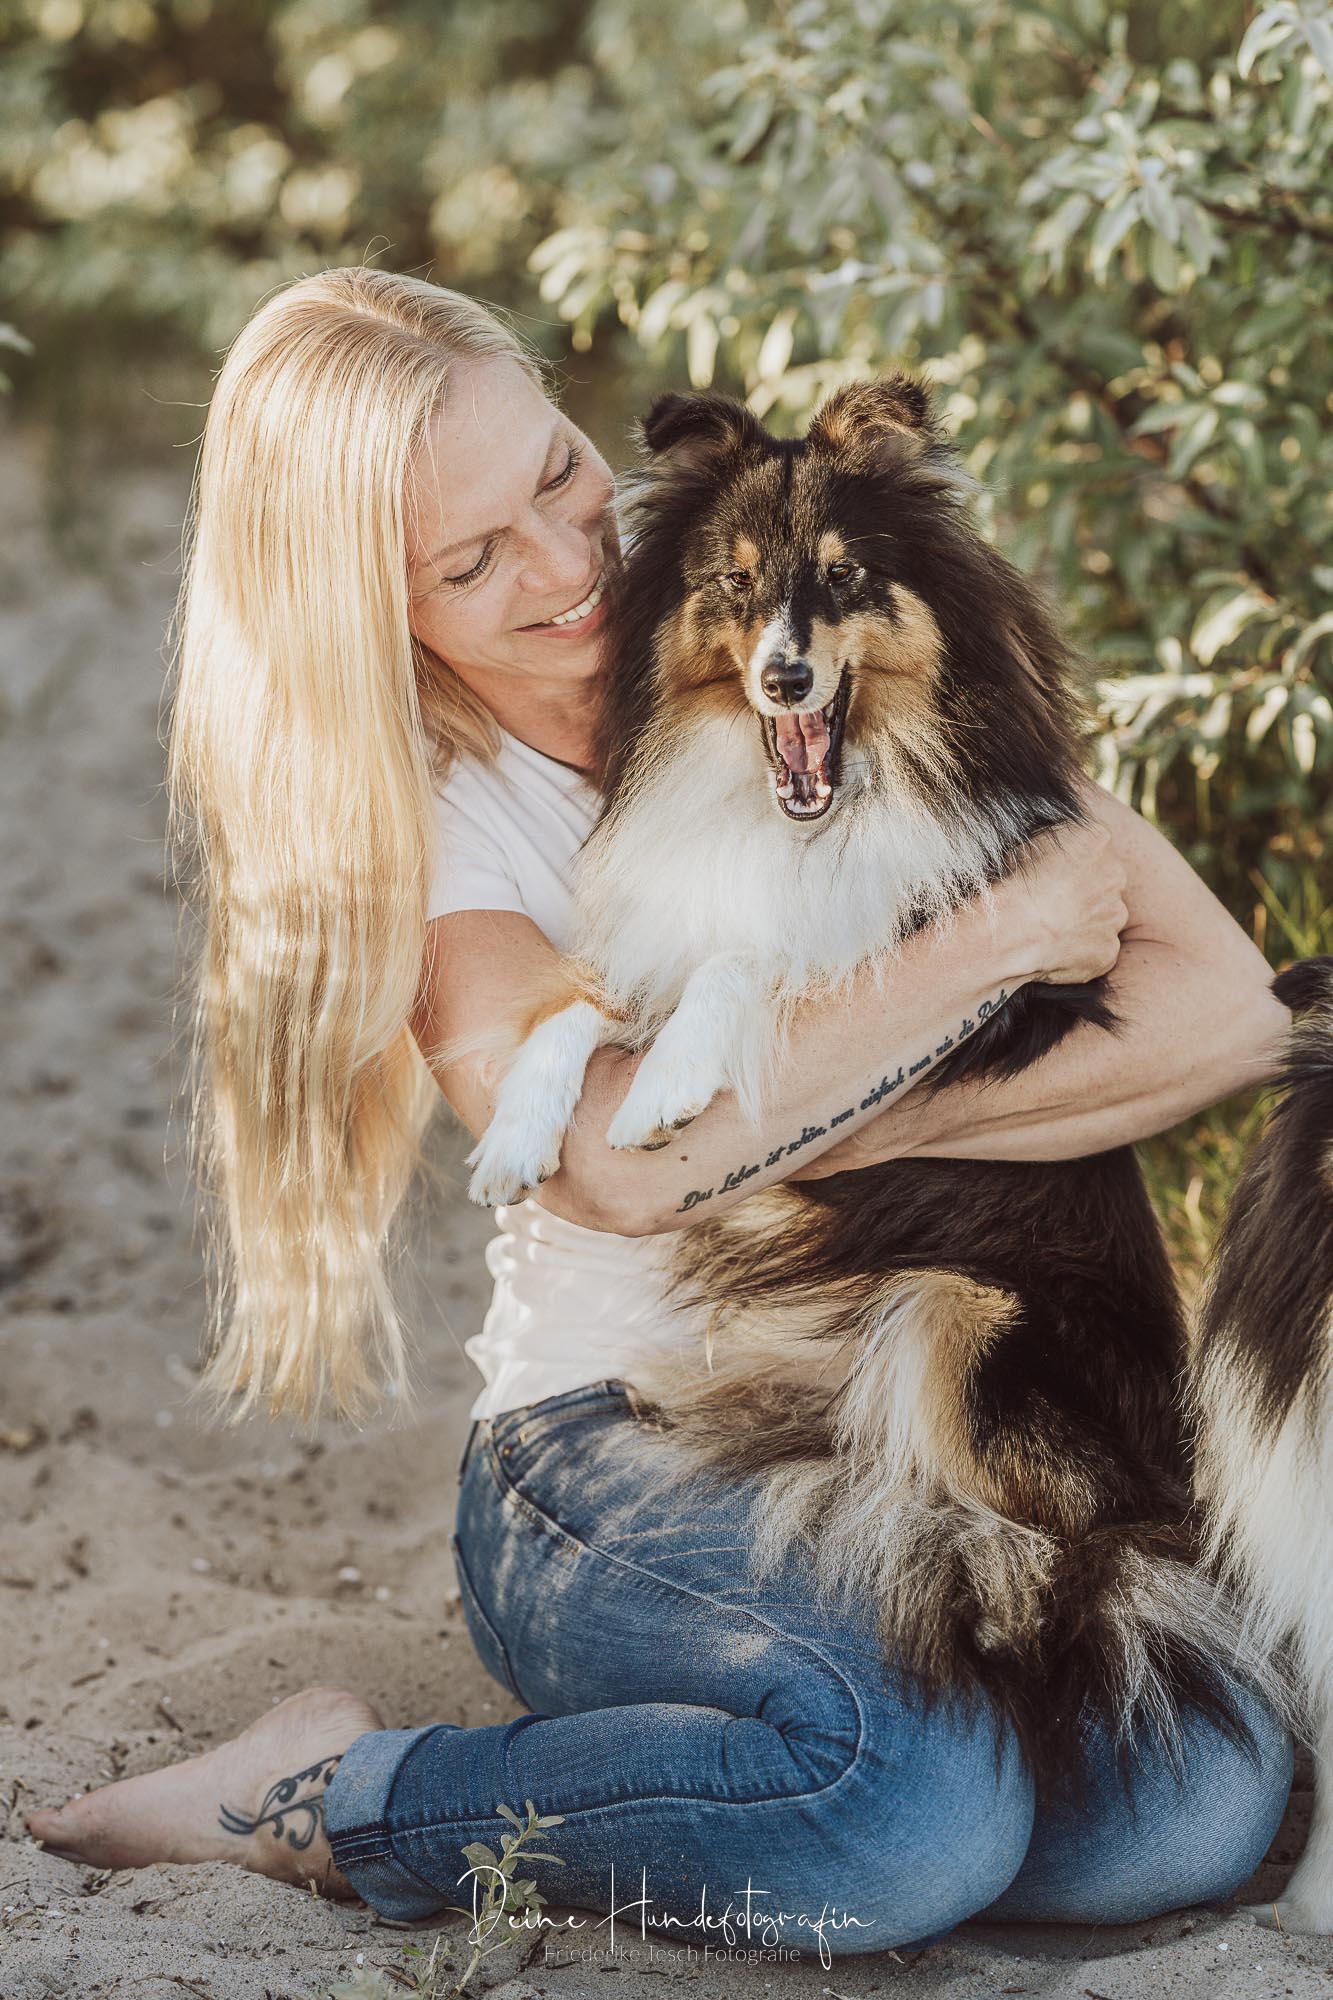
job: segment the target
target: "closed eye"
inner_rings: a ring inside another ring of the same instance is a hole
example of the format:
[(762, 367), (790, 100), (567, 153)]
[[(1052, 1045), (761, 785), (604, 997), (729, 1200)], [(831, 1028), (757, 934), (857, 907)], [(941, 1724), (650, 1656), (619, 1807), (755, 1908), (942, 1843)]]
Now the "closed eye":
[[(479, 579), (489, 566), (500, 538), (494, 536), (485, 545), (477, 563), (461, 575), (441, 578), (441, 582), (452, 588), (462, 588)], [(583, 453), (579, 447), (571, 443), (567, 446), (568, 456), (565, 464), (561, 471), (541, 489), (544, 493), (558, 490), (571, 481), (583, 461)]]

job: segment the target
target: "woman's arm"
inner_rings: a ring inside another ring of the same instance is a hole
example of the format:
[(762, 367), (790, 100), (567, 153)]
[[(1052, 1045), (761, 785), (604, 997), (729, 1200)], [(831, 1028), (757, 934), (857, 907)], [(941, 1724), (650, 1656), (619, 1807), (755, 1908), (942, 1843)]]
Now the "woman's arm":
[(961, 1083), (914, 1096), (910, 1103), (877, 1118), (790, 1178), (814, 1178), (896, 1158), (1051, 1159), (1076, 1157), (1148, 1137), (1245, 1087), (1271, 1078), (1291, 1018), (1269, 990), (1272, 969), (1172, 844), (1130, 807), (1088, 782), (1087, 810), (1107, 831), (1126, 871), (1125, 899), (1130, 916), (1111, 982), (1112, 999), (1123, 1024), (1115, 1034), (1082, 1024), (1051, 1054), (1017, 1078)]
[[(653, 1153), (618, 1152), (606, 1146), (605, 1130), (627, 1091), (640, 1058), (610, 1047), (593, 1056), (557, 1171), (536, 1197), (553, 1213), (591, 1227), (634, 1236), (670, 1230), (719, 1213), (808, 1162), (876, 1118), (882, 1104), (904, 1097), (949, 1044), (969, 1034), (1002, 999), (1032, 978), (1089, 978), (1113, 964), (1125, 915), (1122, 873), (1103, 831), (1075, 828), (1046, 843), (1031, 867), (959, 911), (946, 928), (910, 938), (886, 968), (863, 968), (838, 997), (803, 1003), (792, 1022), (781, 1076), (758, 1129), (741, 1116), (732, 1093), (722, 1093), (670, 1146)], [(434, 920), (421, 1001), (412, 1025), (424, 1052), (455, 1045), (515, 1011), (515, 997), (538, 987), (557, 954), (530, 919), (510, 912), (458, 912)], [(468, 1129), (478, 1136), (490, 1120), (497, 1080), (493, 1063), (476, 1055), (432, 1063), (442, 1090)]]

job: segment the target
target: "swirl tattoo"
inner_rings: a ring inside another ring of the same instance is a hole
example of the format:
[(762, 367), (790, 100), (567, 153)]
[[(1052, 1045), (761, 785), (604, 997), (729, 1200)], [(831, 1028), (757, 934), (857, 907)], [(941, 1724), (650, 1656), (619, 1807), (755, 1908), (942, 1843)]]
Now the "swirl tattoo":
[[(280, 1840), (285, 1836), (289, 1846), (297, 1850), (306, 1850), (322, 1827), (324, 1790), (341, 1760), (341, 1752), (275, 1782), (265, 1795), (257, 1816), (251, 1819), (225, 1805), (221, 1806), (219, 1823), (225, 1832), (246, 1837), (265, 1825), (271, 1825), (274, 1838)], [(297, 1794), (306, 1782), (318, 1783), (319, 1789), (299, 1798)], [(297, 1822), (291, 1828), (286, 1824), (290, 1818)]]

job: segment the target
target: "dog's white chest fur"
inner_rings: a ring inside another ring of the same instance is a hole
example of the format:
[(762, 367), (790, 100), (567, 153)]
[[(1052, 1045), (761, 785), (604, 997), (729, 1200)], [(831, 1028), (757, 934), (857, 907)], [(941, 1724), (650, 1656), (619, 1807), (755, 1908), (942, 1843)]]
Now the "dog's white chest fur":
[(749, 960), (757, 988), (790, 998), (843, 978), (868, 958), (897, 944), (914, 914), (941, 915), (981, 888), (1015, 831), (1004, 814), (941, 817), (885, 763), (870, 770), (849, 754), (838, 801), (829, 816), (811, 825), (788, 820), (775, 802), (772, 778), (758, 743), (737, 744), (742, 723), (715, 721), (696, 731), (674, 756), (657, 764), (620, 810), (592, 834), (580, 858), (575, 952), (594, 969), (614, 1005), (638, 1015), (650, 1031), (677, 1006), (697, 970), (718, 956)]
[(886, 751), (871, 764), (849, 755), (836, 808), (816, 824), (788, 821), (779, 808), (754, 724), (716, 719), (693, 728), (684, 742), (658, 757), (586, 845), (579, 860), (573, 954), (594, 978), (597, 1000), (571, 990), (570, 1005), (543, 1018), (524, 1042), (499, 1092), (494, 1119), (471, 1157), (473, 1199), (503, 1202), (554, 1172), (590, 1055), (604, 1041), (653, 1042), (606, 1134), (611, 1147), (633, 1149), (663, 1146), (723, 1089), (733, 1090), (745, 1114), (756, 1121), (781, 1058), (783, 1030), (792, 1001), (837, 986), (867, 960), (891, 951), (909, 930), (981, 892), (1021, 832), (1019, 812), (992, 804), (987, 811), (931, 808)]

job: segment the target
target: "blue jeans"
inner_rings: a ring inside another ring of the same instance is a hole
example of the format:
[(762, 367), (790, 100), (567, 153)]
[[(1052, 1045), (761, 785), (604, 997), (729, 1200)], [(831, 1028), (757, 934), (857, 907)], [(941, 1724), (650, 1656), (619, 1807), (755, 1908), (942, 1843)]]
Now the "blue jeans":
[(967, 1918), (1118, 1923), (1230, 1895), (1261, 1862), (1282, 1817), (1292, 1777), (1293, 1747), (1283, 1724), (1247, 1690), (1240, 1696), (1258, 1748), (1257, 1760), (1197, 1717), (1187, 1723), (1179, 1773), (1152, 1739), (1137, 1746), (1128, 1790), (1093, 1738), (1097, 1776), (1084, 1806), (1039, 1804), (1018, 1746), (994, 1717), (922, 1702), (885, 1664), (866, 1606), (820, 1607), (804, 1550), (763, 1582), (750, 1576), (741, 1529), (748, 1489), (716, 1485), (690, 1502), (645, 1499), (624, 1448), (639, 1419), (627, 1385), (613, 1378), (474, 1422), (461, 1465), (454, 1555), (467, 1625), (488, 1672), (532, 1712), (488, 1727), (438, 1723), (363, 1733), (348, 1748), (325, 1794), (325, 1823), (336, 1866), (380, 1914), (406, 1921), (475, 1902), (463, 1846), (511, 1831), (497, 1804), (564, 1817), (530, 1844), (562, 1858), (518, 1867), (553, 1903), (615, 1915), (615, 1936), (819, 1950), (822, 1958), (930, 1943)]

